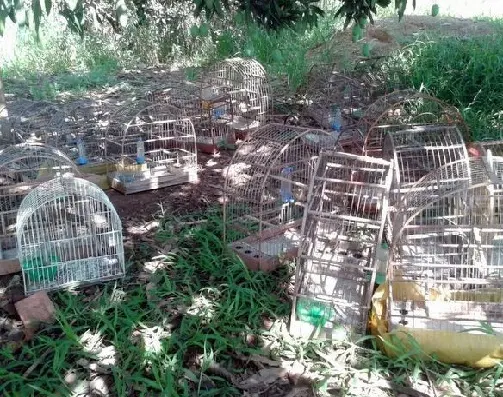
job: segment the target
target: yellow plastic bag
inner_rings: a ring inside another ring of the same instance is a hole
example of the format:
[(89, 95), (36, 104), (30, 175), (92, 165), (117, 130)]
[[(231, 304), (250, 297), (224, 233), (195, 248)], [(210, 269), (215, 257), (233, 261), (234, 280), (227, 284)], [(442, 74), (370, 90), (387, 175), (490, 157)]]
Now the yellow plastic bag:
[[(412, 329), (403, 327), (388, 333), (387, 312), (387, 300), (389, 291), (388, 284), (384, 282), (376, 291), (373, 297), (372, 308), (369, 321), (372, 334), (378, 337), (378, 345), (384, 353), (391, 357), (399, 356), (405, 351), (413, 351), (416, 342), (421, 349), (422, 359), (433, 356), (444, 363), (465, 365), (476, 368), (489, 368), (495, 366), (503, 360), (503, 336), (495, 335), (460, 333), (445, 331)], [(395, 286), (393, 290), (395, 296), (407, 296), (409, 300), (421, 298), (424, 300), (424, 295), (417, 284), (413, 282), (401, 282), (396, 285), (400, 286), (398, 291)], [(461, 298), (463, 293), (459, 291), (454, 291), (451, 297)], [(495, 291), (488, 291), (492, 299), (495, 295)], [(474, 299), (471, 295), (465, 297)], [(481, 295), (479, 299), (485, 297)]]

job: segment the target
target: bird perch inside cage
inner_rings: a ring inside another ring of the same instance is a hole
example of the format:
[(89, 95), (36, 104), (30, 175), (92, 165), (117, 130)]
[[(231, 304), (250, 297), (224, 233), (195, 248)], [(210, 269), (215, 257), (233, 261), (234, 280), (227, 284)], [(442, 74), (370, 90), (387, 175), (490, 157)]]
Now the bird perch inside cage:
[(26, 294), (42, 290), (48, 290), (114, 279), (124, 275), (125, 267), (121, 221), (109, 199), (99, 187), (85, 180), (68, 176), (62, 176), (41, 184), (31, 191), (22, 201), (16, 220), (16, 235)]
[(189, 119), (177, 117), (171, 106), (164, 104), (154, 104), (143, 110), (132, 119), (125, 130), (121, 143), (121, 160), (116, 166), (116, 171), (111, 174), (110, 179), (111, 187), (125, 194), (130, 194), (148, 190), (158, 189), (184, 183), (197, 181), (197, 158), (194, 127)]
[[(301, 233), (302, 243), (296, 265), (294, 302), (290, 327), (292, 334), (307, 336), (321, 331), (328, 338), (340, 333), (342, 328), (349, 332), (357, 332), (361, 333), (365, 331), (367, 314), (376, 274), (375, 252), (380, 245), (387, 213), (387, 199), (391, 182), (391, 163), (384, 160), (331, 151), (322, 151), (318, 160), (309, 192)], [(305, 305), (316, 307), (322, 306), (325, 316), (322, 324), (318, 324), (320, 329), (313, 328), (313, 321), (317, 321), (315, 314), (312, 321), (306, 321)]]
[(273, 270), (284, 260), (290, 260), (296, 255), (299, 239), (299, 230), (306, 201), (308, 187), (316, 159), (322, 146), (331, 143), (331, 148), (337, 147), (329, 131), (307, 129), (279, 124), (267, 124), (259, 129), (240, 145), (227, 169), (224, 196), (224, 214), (225, 240), (229, 246), (244, 262), (250, 269)]
[(0, 151), (0, 228), (0, 268), (3, 264), (8, 267), (13, 261), (17, 262), (18, 253), (15, 235), (16, 231), (16, 218), (19, 207), (23, 199), (34, 187), (59, 175), (70, 172), (78, 176), (79, 172), (74, 162), (57, 149), (41, 144), (24, 144), (14, 145)]

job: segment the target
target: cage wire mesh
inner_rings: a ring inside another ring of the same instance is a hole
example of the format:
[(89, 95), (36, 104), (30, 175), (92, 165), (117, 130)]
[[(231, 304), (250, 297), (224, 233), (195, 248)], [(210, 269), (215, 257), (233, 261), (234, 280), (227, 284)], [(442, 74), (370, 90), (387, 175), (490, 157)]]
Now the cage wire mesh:
[(491, 155), (500, 157), (503, 156), (503, 140), (494, 140), (490, 141), (484, 141), (472, 143), (471, 146), (476, 150), (473, 154), (477, 156), (480, 155), (484, 156), (489, 154)]
[(404, 196), (395, 220), (390, 265), (388, 271), (390, 291), (388, 299), (388, 322), (391, 329), (401, 327), (458, 332), (492, 327), (495, 332), (503, 332), (503, 278), (503, 225), (500, 218), (503, 202), (502, 180), (501, 165), (503, 158), (490, 158), (482, 156), (456, 161), (445, 165), (432, 172), (417, 182), (416, 187)]
[(291, 334), (315, 337), (317, 332), (330, 339), (339, 337), (341, 331), (345, 337), (352, 333), (365, 333), (376, 274), (375, 251), (381, 243), (388, 205), (387, 199), (391, 183), (392, 162), (381, 159), (331, 151), (322, 151), (316, 166), (316, 170), (310, 184), (308, 200), (301, 231), (302, 243), (299, 249), (296, 264), (294, 300), (290, 325)]
[(125, 194), (129, 194), (147, 190), (157, 189), (189, 182), (197, 182), (197, 151), (193, 123), (187, 118), (176, 117), (177, 109), (165, 103), (157, 103), (149, 106), (138, 113), (130, 121), (124, 131), (121, 142), (121, 159), (114, 172), (111, 176), (111, 187)]
[(314, 170), (315, 162), (321, 147), (338, 148), (337, 142), (328, 131), (296, 127), (280, 124), (268, 124), (261, 127), (242, 143), (236, 151), (230, 164), (227, 168), (224, 192), (224, 240), (229, 246), (244, 262), (250, 269), (271, 270), (277, 267), (284, 260), (291, 259), (296, 255), (301, 221), (307, 198), (308, 185)]
[(388, 233), (392, 233), (393, 218), (396, 207), (404, 196), (412, 189), (417, 188), (416, 184), (422, 178), (431, 172), (447, 164), (460, 160), (468, 160), (468, 153), (462, 135), (456, 126), (429, 125), (425, 126), (415, 126), (411, 128), (387, 133), (384, 139), (383, 148), (383, 158), (394, 161), (394, 169), (390, 197)]
[(49, 145), (58, 149), (80, 166), (87, 166), (91, 165), (95, 166), (102, 165), (105, 169), (107, 164), (105, 137), (108, 126), (109, 113), (101, 105), (101, 103), (92, 101), (87, 102), (79, 101), (54, 114), (49, 126), (41, 130), (36, 138)]
[[(456, 125), (464, 138), (469, 136), (468, 128), (462, 116), (457, 108), (447, 104), (432, 96), (416, 91), (404, 90), (406, 91), (395, 91), (377, 100), (367, 111), (359, 127), (364, 131), (365, 138), (364, 145), (364, 154), (379, 157), (382, 155), (382, 146), (384, 137), (386, 133), (412, 127), (415, 125), (433, 125), (437, 124), (446, 125)], [(380, 114), (377, 113), (382, 110)]]
[(306, 105), (303, 112), (321, 128), (331, 130), (334, 113), (334, 108), (340, 109), (342, 118), (342, 126), (340, 134), (339, 144), (348, 152), (361, 153), (363, 145), (363, 136), (356, 124), (363, 114), (363, 110), (370, 102), (371, 93), (365, 82), (344, 74), (336, 70), (334, 65), (327, 64), (313, 65), (309, 74), (306, 86), (300, 92), (304, 99)]
[(26, 294), (42, 290), (51, 290), (64, 287), (109, 280), (121, 277), (125, 274), (125, 265), (121, 221), (112, 204), (104, 192), (97, 186), (90, 182), (71, 176), (65, 175), (39, 185), (25, 197), (19, 209), (16, 222), (16, 235)]
[(56, 149), (43, 144), (36, 144), (23, 143), (16, 145), (10, 146), (0, 151), (0, 261), (17, 259), (16, 230), (16, 218), (18, 210), (24, 197), (37, 185), (59, 175), (69, 172), (79, 174), (78, 170), (72, 160)]
[(147, 91), (145, 95), (147, 101), (154, 103), (166, 103), (177, 109), (180, 115), (186, 116), (191, 118), (194, 117), (196, 118), (201, 116), (201, 86), (195, 82), (192, 82), (183, 80), (181, 81), (171, 81), (160, 89)]
[(236, 140), (243, 140), (251, 132), (255, 130), (265, 122), (272, 102), (270, 88), (266, 72), (262, 65), (254, 59), (229, 58), (214, 65), (202, 73), (198, 80), (200, 88), (200, 107), (201, 111), (199, 119), (193, 120), (196, 130), (198, 147), (204, 152), (213, 152), (227, 142), (232, 143)]

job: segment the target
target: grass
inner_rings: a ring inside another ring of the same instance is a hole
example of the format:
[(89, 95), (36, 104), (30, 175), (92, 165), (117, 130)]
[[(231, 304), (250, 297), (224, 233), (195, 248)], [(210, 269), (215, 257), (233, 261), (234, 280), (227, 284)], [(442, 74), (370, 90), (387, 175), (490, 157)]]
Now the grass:
[[(123, 282), (109, 283), (89, 290), (85, 293), (59, 292), (52, 296), (58, 307), (57, 323), (39, 332), (33, 341), (23, 344), (18, 352), (4, 346), (0, 351), (0, 394), (6, 396), (70, 396), (90, 386), (105, 388), (112, 396), (233, 396), (244, 395), (239, 382), (258, 372), (257, 357), (266, 363), (266, 370), (274, 375), (274, 364), (302, 369), (316, 395), (360, 396), (364, 395), (389, 396), (393, 393), (407, 393), (428, 383), (469, 396), (497, 396), (502, 383), (498, 376), (503, 367), (482, 371), (447, 366), (434, 360), (427, 362), (411, 358), (410, 351), (404, 351), (392, 361), (375, 349), (373, 337), (367, 337), (358, 342), (304, 341), (292, 338), (285, 329), (290, 309), (287, 288), (290, 275), (288, 269), (272, 274), (248, 271), (241, 262), (224, 251), (220, 237), (222, 231), (219, 211), (211, 210), (201, 214), (163, 219), (155, 243), (177, 248), (170, 257), (156, 257), (160, 268), (150, 273), (152, 261), (142, 246), (132, 253), (128, 279)], [(273, 320), (273, 326), (267, 330), (264, 326), (264, 317)]]
[(471, 138), (475, 140), (502, 139), (503, 79), (503, 43), (500, 38), (503, 26), (502, 20), (494, 22), (494, 34), (486, 36), (476, 37), (448, 38), (432, 38), (424, 37), (407, 46), (388, 60), (384, 65), (382, 72), (390, 82), (398, 82), (404, 88), (412, 87), (425, 90), (438, 98), (459, 108), (471, 130)]

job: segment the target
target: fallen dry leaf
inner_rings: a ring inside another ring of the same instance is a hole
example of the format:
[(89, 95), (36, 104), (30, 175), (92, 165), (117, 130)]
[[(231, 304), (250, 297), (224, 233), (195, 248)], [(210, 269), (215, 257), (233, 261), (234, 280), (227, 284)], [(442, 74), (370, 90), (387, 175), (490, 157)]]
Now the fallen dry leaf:
[(257, 386), (262, 386), (266, 387), (271, 384), (279, 380), (284, 379), (288, 376), (288, 370), (285, 368), (265, 368), (260, 371), (249, 378), (239, 383), (237, 387), (244, 390), (259, 387)]

